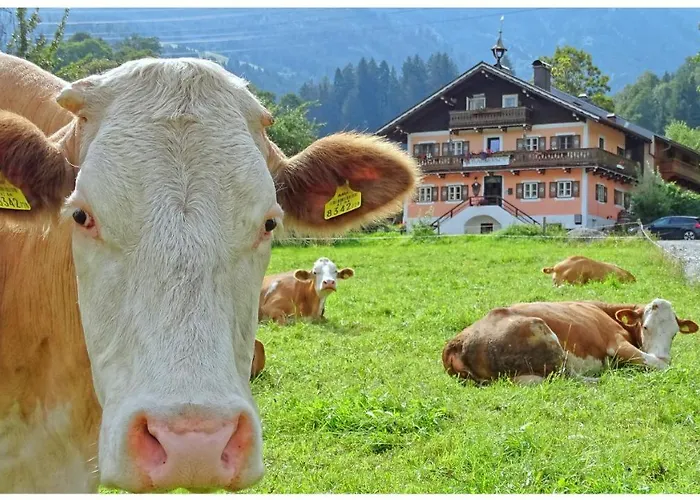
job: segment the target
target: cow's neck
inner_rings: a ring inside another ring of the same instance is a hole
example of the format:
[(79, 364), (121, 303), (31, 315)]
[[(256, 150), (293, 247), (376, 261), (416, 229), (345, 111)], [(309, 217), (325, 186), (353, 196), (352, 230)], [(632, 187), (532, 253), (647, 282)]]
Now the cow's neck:
[(302, 313), (311, 317), (320, 317), (322, 314), (324, 309), (326, 298), (319, 296), (316, 290), (314, 281), (304, 282), (304, 298), (305, 296), (304, 305), (305, 310)]
[(89, 361), (82, 331), (77, 301), (76, 283), (71, 250), (71, 221), (60, 223), (54, 220), (46, 231), (40, 224), (23, 224), (21, 230), (0, 221), (0, 246), (4, 254), (0, 266), (0, 393), (0, 491), (90, 492), (96, 488), (97, 445), (101, 412), (94, 393)]

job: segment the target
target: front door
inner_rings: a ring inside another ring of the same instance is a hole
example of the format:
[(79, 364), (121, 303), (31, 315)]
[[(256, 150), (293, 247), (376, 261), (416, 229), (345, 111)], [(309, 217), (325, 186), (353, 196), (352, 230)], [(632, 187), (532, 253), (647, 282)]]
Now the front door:
[(496, 205), (500, 204), (500, 198), (502, 195), (502, 176), (485, 176), (484, 179), (484, 196), (486, 204), (491, 205)]

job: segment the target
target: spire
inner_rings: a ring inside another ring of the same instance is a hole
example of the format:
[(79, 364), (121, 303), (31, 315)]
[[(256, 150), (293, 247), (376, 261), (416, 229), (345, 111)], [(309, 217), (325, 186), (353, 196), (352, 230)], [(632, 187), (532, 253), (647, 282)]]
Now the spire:
[(496, 60), (495, 67), (502, 69), (508, 70), (509, 69), (502, 66), (501, 61), (508, 49), (504, 45), (502, 39), (502, 31), (504, 16), (501, 16), (500, 21), (499, 33), (498, 38), (496, 43), (491, 50)]

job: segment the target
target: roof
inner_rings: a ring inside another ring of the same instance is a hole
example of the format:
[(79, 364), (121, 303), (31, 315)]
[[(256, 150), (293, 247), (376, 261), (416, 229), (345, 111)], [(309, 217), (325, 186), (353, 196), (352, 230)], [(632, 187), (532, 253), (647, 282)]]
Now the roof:
[(376, 134), (388, 134), (402, 121), (419, 110), (436, 101), (442, 96), (468, 79), (479, 71), (487, 71), (492, 74), (517, 85), (531, 93), (549, 100), (585, 117), (637, 136), (650, 142), (656, 134), (625, 119), (617, 116), (608, 118), (609, 112), (588, 101), (573, 96), (553, 87), (548, 91), (499, 69), (485, 62), (481, 61), (458, 77), (428, 97), (378, 129)]

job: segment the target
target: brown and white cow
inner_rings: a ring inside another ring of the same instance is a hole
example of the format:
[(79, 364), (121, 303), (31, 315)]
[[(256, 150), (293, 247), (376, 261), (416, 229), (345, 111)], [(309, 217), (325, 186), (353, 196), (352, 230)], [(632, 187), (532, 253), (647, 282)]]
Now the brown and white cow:
[(301, 318), (306, 317), (315, 319), (323, 317), (325, 312), (325, 304), (328, 296), (337, 290), (337, 279), (344, 280), (354, 276), (354, 270), (350, 268), (344, 268), (338, 271), (336, 264), (326, 257), (318, 258), (310, 271), (301, 269), (264, 277), (259, 303), (259, 321), (271, 319), (281, 324), (286, 323), (288, 317)]
[(590, 281), (604, 281), (606, 277), (612, 274), (616, 276), (620, 282), (634, 282), (635, 278), (632, 274), (616, 265), (594, 260), (584, 256), (571, 256), (551, 267), (546, 267), (542, 269), (543, 273), (552, 275), (552, 280), (555, 286), (560, 286), (565, 282), (572, 284), (584, 284)]
[(266, 360), (265, 353), (264, 345), (257, 339), (255, 340), (254, 353), (251, 368), (251, 372), (250, 379), (257, 377), (264, 369)]
[[(214, 63), (197, 59), (142, 59), (67, 85), (55, 99), (75, 116), (68, 125), (73, 143), (51, 141), (36, 125), (14, 113), (0, 112), (0, 172), (24, 193), (32, 208), (27, 211), (0, 209), (0, 492), (94, 492), (99, 484), (140, 492), (183, 488), (240, 490), (259, 481), (263, 474), (261, 427), (250, 385), (259, 292), (270, 255), (272, 232), (279, 223), (308, 234), (336, 234), (399, 210), (404, 198), (413, 194), (419, 177), (416, 163), (398, 147), (380, 138), (346, 133), (320, 139), (296, 156), (287, 159), (265, 134), (273, 118), (247, 88), (245, 82)], [(346, 183), (361, 194), (361, 207), (334, 218), (324, 219), (324, 204)]]
[(539, 382), (552, 373), (561, 371), (579, 377), (599, 372), (607, 358), (663, 370), (670, 365), (670, 352), (672, 340), (677, 332), (688, 334), (698, 331), (698, 325), (692, 321), (678, 319), (670, 303), (662, 299), (656, 299), (645, 306), (608, 304), (600, 302), (546, 302), (524, 303), (493, 309), (484, 317), (465, 329), (446, 344), (442, 354), (443, 364), (449, 374), (481, 383), (492, 381), (501, 376), (508, 376), (521, 383)]

